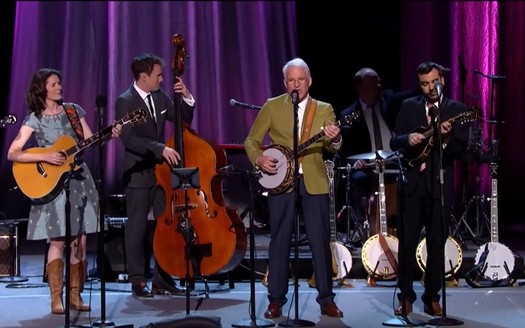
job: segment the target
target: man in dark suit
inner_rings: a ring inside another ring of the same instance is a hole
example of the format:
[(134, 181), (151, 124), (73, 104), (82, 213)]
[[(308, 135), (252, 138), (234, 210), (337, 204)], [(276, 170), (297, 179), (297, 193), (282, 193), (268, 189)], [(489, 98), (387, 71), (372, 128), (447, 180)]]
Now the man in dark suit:
[[(123, 181), (125, 188), (128, 220), (126, 225), (125, 236), (126, 265), (129, 279), (132, 285), (133, 295), (139, 297), (151, 297), (155, 294), (175, 294), (184, 293), (183, 289), (176, 287), (171, 276), (165, 272), (156, 263), (153, 275), (152, 292), (147, 285), (149, 266), (149, 258), (146, 253), (151, 247), (151, 229), (148, 219), (152, 212), (159, 213), (158, 204), (163, 204), (164, 195), (157, 187), (155, 172), (156, 165), (165, 161), (172, 166), (176, 165), (181, 158), (179, 152), (165, 145), (164, 130), (166, 120), (173, 121), (175, 117), (175, 109), (173, 101), (160, 87), (163, 78), (162, 71), (164, 64), (161, 58), (153, 54), (141, 54), (133, 59), (131, 67), (134, 79), (133, 84), (116, 99), (116, 109), (117, 117), (121, 117), (140, 108), (145, 108), (149, 110), (149, 116), (145, 123), (133, 126), (127, 125), (122, 131), (122, 142), (125, 148)], [(193, 118), (195, 102), (190, 92), (181, 78), (177, 77), (173, 89), (175, 93), (180, 94), (182, 99), (180, 106), (182, 121), (189, 124)]]
[[(441, 275), (444, 274), (444, 246), (448, 236), (450, 216), (450, 205), (453, 189), (454, 160), (459, 158), (465, 153), (468, 140), (468, 124), (452, 123), (448, 120), (468, 111), (467, 106), (455, 100), (449, 99), (442, 94), (442, 88), (445, 84), (442, 66), (432, 62), (423, 62), (417, 69), (418, 82), (423, 95), (407, 99), (403, 102), (398, 115), (390, 145), (393, 150), (398, 150), (404, 154), (404, 162), (407, 163), (406, 181), (400, 185), (397, 232), (399, 241), (398, 260), (398, 284), (400, 291), (397, 295), (400, 303), (394, 312), (398, 315), (408, 315), (412, 310), (412, 303), (417, 299), (413, 287), (416, 249), (424, 227), (427, 249), (427, 259), (424, 280), (425, 289), (421, 298), (424, 305), (424, 311), (428, 314), (438, 316), (442, 315), (439, 293), (442, 287)], [(435, 132), (429, 138), (421, 133), (431, 128)], [(423, 153), (422, 147), (429, 156), (418, 156)], [(420, 158), (416, 162), (413, 158)], [(444, 201), (441, 207), (442, 196)]]
[[(397, 93), (390, 89), (383, 89), (379, 75), (373, 68), (365, 67), (357, 71), (354, 76), (354, 84), (359, 98), (348, 107), (342, 110), (340, 114), (341, 118), (356, 112), (360, 119), (350, 125), (342, 126), (341, 131), (344, 142), (339, 154), (340, 161), (343, 166), (349, 164), (352, 168), (350, 178), (350, 190), (347, 190), (348, 185), (339, 181), (338, 188), (339, 208), (342, 204), (341, 200), (347, 200), (343, 203), (351, 206), (357, 218), (361, 223), (365, 220), (368, 208), (369, 197), (377, 186), (378, 180), (377, 174), (373, 173), (373, 167), (365, 165), (373, 162), (372, 155), (378, 150), (382, 156), (392, 154), (389, 143), (397, 114), (402, 100), (414, 96), (419, 93), (419, 89), (415, 88)], [(371, 234), (375, 234), (375, 218), (371, 218)], [(362, 156), (360, 160), (349, 160), (348, 156)], [(393, 176), (389, 176), (387, 180), (395, 181), (395, 172)], [(378, 119), (374, 125), (374, 114)]]

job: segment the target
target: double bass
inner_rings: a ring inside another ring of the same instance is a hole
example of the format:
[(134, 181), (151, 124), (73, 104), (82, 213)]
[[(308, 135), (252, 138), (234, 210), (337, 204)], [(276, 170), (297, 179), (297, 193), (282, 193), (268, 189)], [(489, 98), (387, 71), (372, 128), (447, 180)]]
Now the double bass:
[[(180, 107), (182, 96), (174, 91), (174, 107), (175, 111), (174, 128), (174, 136), (165, 143), (179, 152), (181, 159), (175, 169), (165, 161), (156, 167), (157, 187), (164, 191), (165, 205), (163, 212), (156, 216), (156, 225), (153, 243), (153, 251), (158, 264), (168, 273), (177, 277), (207, 276), (227, 272), (234, 269), (244, 257), (247, 246), (247, 239), (244, 225), (234, 206), (226, 206), (222, 190), (222, 177), (217, 173), (220, 167), (227, 165), (226, 152), (216, 144), (200, 137), (186, 124), (182, 122)], [(199, 188), (172, 188), (172, 171), (186, 167), (198, 168)], [(172, 65), (174, 84), (183, 73), (186, 54), (184, 38), (178, 33), (171, 38), (176, 50)]]

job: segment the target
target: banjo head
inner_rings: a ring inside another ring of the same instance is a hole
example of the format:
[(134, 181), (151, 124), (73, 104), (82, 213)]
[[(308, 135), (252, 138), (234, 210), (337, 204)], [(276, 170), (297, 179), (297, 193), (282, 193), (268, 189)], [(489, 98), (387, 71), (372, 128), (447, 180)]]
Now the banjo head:
[(293, 181), (293, 174), (295, 170), (294, 161), (288, 159), (287, 156), (289, 149), (281, 145), (270, 145), (263, 153), (264, 155), (273, 157), (277, 159), (277, 173), (273, 175), (269, 175), (263, 172), (258, 182), (271, 194), (278, 194), (288, 189), (291, 185)]
[(509, 278), (510, 275), (514, 269), (515, 261), (514, 253), (505, 245), (498, 242), (488, 242), (481, 246), (478, 250), (475, 257), (475, 265), (479, 265), (483, 255), (487, 255), (481, 269), (485, 278), (495, 281)]
[[(376, 234), (367, 239), (362, 248), (361, 257), (363, 266), (370, 275), (377, 278), (387, 280), (396, 277), (396, 274), (394, 269), (390, 263), (380, 243), (378, 234)], [(384, 237), (397, 262), (398, 258), (398, 240), (396, 237), (387, 234)]]
[[(456, 273), (460, 267), (463, 259), (462, 251), (460, 246), (453, 238), (449, 236), (445, 244), (445, 264), (446, 278), (450, 277), (452, 273)], [(426, 238), (423, 238), (419, 243), (416, 250), (416, 255), (417, 263), (421, 271), (424, 273), (426, 269), (427, 254), (426, 245)]]

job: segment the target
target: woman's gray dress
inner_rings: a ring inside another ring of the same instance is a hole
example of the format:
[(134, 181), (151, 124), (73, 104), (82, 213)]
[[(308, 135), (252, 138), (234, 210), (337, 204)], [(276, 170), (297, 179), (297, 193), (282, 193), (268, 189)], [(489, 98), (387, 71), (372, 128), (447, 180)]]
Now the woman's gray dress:
[[(86, 164), (82, 162), (79, 169), (69, 181), (69, 199), (71, 207), (70, 215), (71, 229), (71, 237), (84, 233), (93, 233), (98, 231), (99, 204), (98, 193), (92, 176)], [(32, 204), (28, 220), (27, 239), (32, 240), (48, 239), (66, 236), (66, 194), (63, 188), (56, 198), (44, 204)], [(38, 119), (33, 112), (28, 114), (22, 123), (34, 129), (33, 135), (39, 147), (49, 147), (62, 135), (72, 136), (78, 143), (78, 138), (68, 119), (67, 112), (63, 111), (57, 115), (43, 115)], [(80, 119), (85, 115), (85, 110), (78, 105), (75, 105)]]

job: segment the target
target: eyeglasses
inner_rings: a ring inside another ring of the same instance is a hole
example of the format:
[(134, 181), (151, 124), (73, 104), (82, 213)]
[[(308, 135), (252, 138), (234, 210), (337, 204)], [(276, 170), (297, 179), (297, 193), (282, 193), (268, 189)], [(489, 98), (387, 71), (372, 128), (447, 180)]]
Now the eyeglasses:
[(305, 81), (309, 80), (305, 77), (303, 77), (296, 79), (292, 79), (290, 78), (285, 81), (289, 84), (303, 84), (307, 82)]

